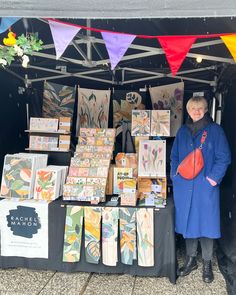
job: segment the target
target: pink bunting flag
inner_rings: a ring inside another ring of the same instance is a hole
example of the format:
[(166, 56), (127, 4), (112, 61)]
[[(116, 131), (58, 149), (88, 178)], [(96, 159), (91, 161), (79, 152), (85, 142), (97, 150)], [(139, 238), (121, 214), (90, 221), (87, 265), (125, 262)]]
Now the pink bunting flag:
[(52, 35), (55, 47), (56, 53), (56, 59), (59, 59), (62, 55), (71, 41), (79, 31), (81, 29), (80, 28), (69, 25), (62, 23), (57, 22), (49, 20), (48, 20)]
[(160, 36), (162, 37), (158, 37), (158, 42), (159, 41), (166, 55), (172, 74), (175, 76), (182, 64), (184, 60), (192, 45), (195, 41), (197, 39), (196, 37), (188, 36)]
[(136, 36), (134, 35), (129, 35), (121, 34), (106, 32), (101, 32), (110, 60), (111, 65), (111, 69), (113, 70), (122, 58), (129, 47), (131, 43), (132, 43)]

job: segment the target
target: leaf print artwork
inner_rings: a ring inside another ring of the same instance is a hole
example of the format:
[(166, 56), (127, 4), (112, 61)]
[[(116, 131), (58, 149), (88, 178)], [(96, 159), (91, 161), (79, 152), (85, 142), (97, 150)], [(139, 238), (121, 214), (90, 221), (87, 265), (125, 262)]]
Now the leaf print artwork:
[(45, 82), (44, 84), (43, 103), (43, 117), (50, 118), (69, 117), (73, 117), (75, 98), (75, 89), (76, 88), (49, 82)]
[(29, 158), (20, 158), (16, 156), (12, 155), (6, 155), (4, 161), (3, 172), (2, 176), (1, 189), (1, 194), (3, 197), (16, 198), (31, 198), (30, 192), (31, 194), (32, 174), (33, 160)]
[(132, 121), (131, 132), (132, 136), (149, 136), (150, 134), (150, 110), (133, 110), (132, 113)]
[(136, 259), (136, 208), (132, 208), (126, 207), (128, 208), (119, 208), (120, 231), (120, 245), (121, 257), (121, 261), (123, 264), (132, 265), (134, 260)]
[(77, 262), (80, 260), (81, 242), (82, 235), (83, 221), (83, 207), (79, 206), (67, 206), (66, 209), (65, 230), (64, 235), (63, 262)]
[(109, 107), (111, 91), (109, 90), (97, 90), (82, 88), (78, 87), (78, 109), (77, 116), (76, 133), (78, 137), (79, 132), (79, 128), (107, 128), (108, 126)]
[(85, 253), (86, 261), (89, 263), (98, 264), (98, 263), (100, 259), (100, 235), (101, 213), (101, 207), (84, 207), (85, 227)]
[(184, 86), (184, 82), (181, 82), (177, 83), (154, 87), (150, 87), (149, 90), (151, 98), (153, 111), (154, 110), (170, 110), (170, 136), (172, 137), (176, 135), (177, 131), (180, 127), (182, 125), (183, 113), (183, 104)]
[(152, 110), (151, 113), (151, 136), (170, 136), (170, 111), (168, 110)]
[(108, 207), (104, 207), (102, 210), (102, 255), (103, 261), (102, 261), (104, 265), (112, 266), (116, 266), (118, 259), (117, 252), (117, 248), (118, 226), (118, 217), (119, 213), (118, 208)]
[(149, 267), (154, 266), (154, 215), (153, 208), (138, 208), (137, 211), (137, 229), (138, 241), (137, 245), (138, 249), (138, 265), (140, 266)]

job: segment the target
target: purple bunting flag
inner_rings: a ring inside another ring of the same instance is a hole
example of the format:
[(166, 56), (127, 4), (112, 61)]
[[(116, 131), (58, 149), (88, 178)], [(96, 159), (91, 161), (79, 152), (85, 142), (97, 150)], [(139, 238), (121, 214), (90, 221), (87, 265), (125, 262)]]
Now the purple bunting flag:
[(73, 26), (56, 22), (49, 20), (49, 24), (51, 31), (55, 47), (56, 53), (56, 59), (59, 59), (62, 55), (71, 41), (79, 31), (81, 29), (80, 28)]
[(113, 70), (122, 58), (130, 45), (132, 43), (136, 36), (134, 35), (117, 34), (115, 33), (103, 32), (101, 33), (105, 43), (105, 45), (107, 49), (110, 60), (111, 65), (111, 69)]

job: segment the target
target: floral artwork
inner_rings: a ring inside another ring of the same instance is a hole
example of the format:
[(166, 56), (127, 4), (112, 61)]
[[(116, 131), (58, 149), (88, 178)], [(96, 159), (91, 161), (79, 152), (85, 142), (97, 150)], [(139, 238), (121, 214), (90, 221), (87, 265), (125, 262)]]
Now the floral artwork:
[(85, 229), (85, 253), (86, 261), (89, 263), (98, 264), (101, 255), (100, 250), (100, 236), (101, 214), (101, 207), (84, 207)]
[(33, 160), (29, 158), (22, 158), (16, 157), (12, 155), (6, 155), (5, 157), (3, 171), (2, 175), (1, 192), (1, 197), (12, 198), (31, 198), (32, 176)]
[(172, 137), (176, 135), (177, 131), (181, 125), (182, 124), (183, 112), (183, 101), (184, 89), (184, 85), (183, 81), (178, 83), (173, 84), (149, 88), (149, 90), (152, 102), (152, 106), (153, 110), (170, 110), (170, 136)]
[(137, 244), (138, 252), (138, 265), (141, 266), (146, 267), (150, 267), (154, 266), (154, 215), (153, 208), (138, 208), (137, 211), (137, 230), (138, 240)]
[(151, 115), (151, 136), (170, 136), (170, 111), (168, 110), (152, 110)]
[(139, 154), (138, 175), (140, 177), (165, 177), (166, 175), (166, 141), (164, 140), (145, 140), (140, 142), (139, 149)]
[(69, 117), (73, 117), (74, 108), (75, 100), (75, 88), (73, 87), (66, 86), (53, 83), (49, 82), (51, 83), (45, 81), (44, 83), (43, 102), (43, 108), (42, 113), (43, 117), (50, 118)]
[(78, 91), (78, 101), (77, 124), (76, 133), (78, 136), (79, 128), (107, 128), (108, 126), (109, 106), (110, 102), (110, 98), (111, 90), (97, 90), (81, 88), (79, 86)]
[(132, 265), (134, 260), (136, 259), (136, 208), (132, 208), (126, 207), (128, 208), (119, 208), (120, 230), (120, 245), (121, 257), (121, 261), (123, 264)]
[(137, 91), (129, 92), (122, 90), (115, 90), (113, 96), (113, 127), (115, 128), (119, 126), (120, 126), (122, 121), (126, 121), (131, 122), (131, 120), (132, 110), (136, 109), (137, 110), (144, 110), (145, 108), (146, 92), (141, 92)]
[(131, 132), (132, 136), (149, 136), (150, 134), (150, 119), (151, 113), (150, 115), (150, 110), (133, 110), (132, 113), (132, 123)]
[(41, 200), (46, 200), (48, 201), (53, 200), (57, 198), (59, 194), (59, 186), (58, 171), (54, 171), (45, 169), (39, 169), (41, 170), (37, 170), (36, 175), (34, 191), (34, 199)]
[(66, 213), (65, 228), (64, 237), (63, 258), (63, 262), (78, 262), (80, 259), (81, 246), (81, 242), (83, 223), (83, 218), (84, 212), (83, 207), (79, 206), (67, 206), (66, 209)]
[(112, 266), (116, 266), (118, 260), (117, 249), (118, 226), (118, 224), (119, 208), (108, 207), (104, 207), (102, 210), (102, 261), (104, 265)]

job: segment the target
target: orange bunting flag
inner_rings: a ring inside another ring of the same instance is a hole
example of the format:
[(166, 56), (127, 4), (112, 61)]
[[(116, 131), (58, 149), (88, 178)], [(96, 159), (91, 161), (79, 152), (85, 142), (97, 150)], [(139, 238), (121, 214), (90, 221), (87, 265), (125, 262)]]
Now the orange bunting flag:
[(236, 60), (236, 34), (234, 34), (230, 35), (220, 36), (223, 41), (230, 52), (235, 62)]
[(196, 37), (184, 36), (162, 36), (157, 38), (161, 45), (164, 51), (172, 73), (175, 76), (182, 64), (186, 56), (192, 45), (195, 41), (197, 39)]

